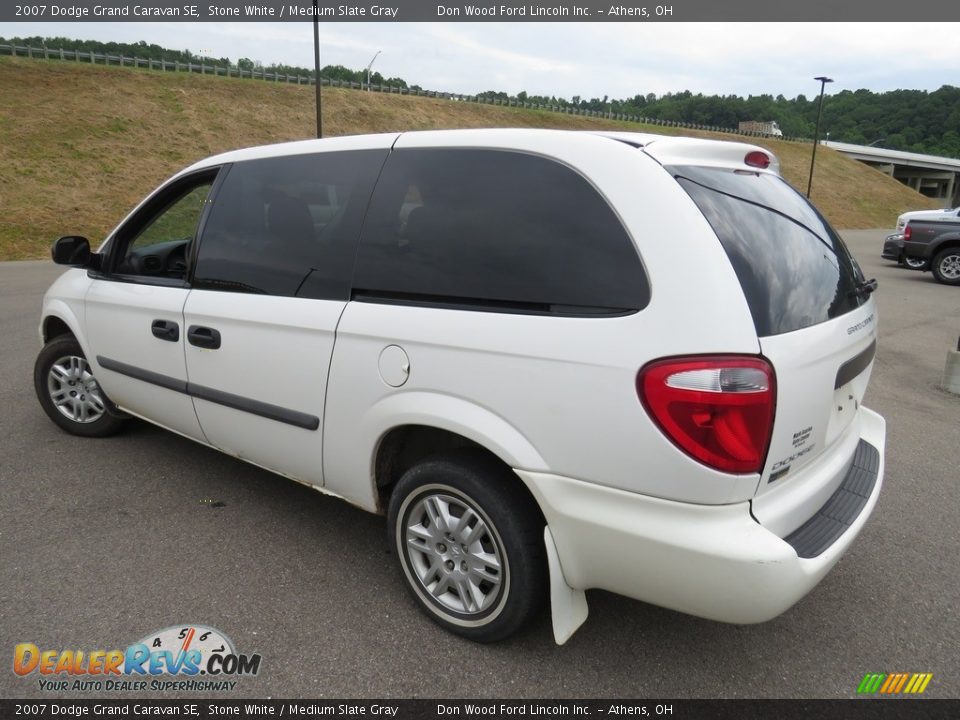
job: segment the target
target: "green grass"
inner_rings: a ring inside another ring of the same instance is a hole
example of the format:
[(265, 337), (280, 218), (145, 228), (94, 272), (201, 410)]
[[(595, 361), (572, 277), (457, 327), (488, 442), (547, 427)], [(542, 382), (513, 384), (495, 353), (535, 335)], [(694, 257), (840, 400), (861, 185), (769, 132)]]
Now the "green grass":
[[(63, 234), (83, 234), (96, 244), (145, 195), (174, 172), (210, 154), (247, 146), (313, 137), (315, 126), (313, 89), (309, 87), (220, 77), (3, 57), (0, 66), (0, 260), (47, 257), (52, 240)], [(426, 129), (477, 127), (547, 127), (569, 129), (617, 129), (714, 137), (709, 133), (614, 122), (538, 111), (337, 89), (324, 89), (324, 134), (334, 135)], [(826, 148), (818, 153), (813, 199), (829, 219), (839, 228), (891, 227), (900, 211), (934, 206), (932, 202), (881, 173)], [(784, 176), (797, 187), (806, 189), (810, 145), (765, 140), (761, 143), (780, 157)], [(737, 139), (720, 133), (719, 139)]]

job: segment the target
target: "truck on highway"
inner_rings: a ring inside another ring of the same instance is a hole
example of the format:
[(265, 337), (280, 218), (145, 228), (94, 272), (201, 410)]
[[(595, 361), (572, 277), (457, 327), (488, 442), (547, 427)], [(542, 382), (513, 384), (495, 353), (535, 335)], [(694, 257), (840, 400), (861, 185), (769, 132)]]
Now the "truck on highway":
[(909, 219), (903, 231), (904, 255), (908, 258), (922, 259), (925, 263), (924, 269), (931, 271), (938, 282), (949, 285), (960, 286), (960, 219), (947, 221), (938, 220)]
[(738, 130), (742, 133), (752, 133), (776, 137), (783, 137), (783, 134), (776, 121), (743, 121), (739, 123)]

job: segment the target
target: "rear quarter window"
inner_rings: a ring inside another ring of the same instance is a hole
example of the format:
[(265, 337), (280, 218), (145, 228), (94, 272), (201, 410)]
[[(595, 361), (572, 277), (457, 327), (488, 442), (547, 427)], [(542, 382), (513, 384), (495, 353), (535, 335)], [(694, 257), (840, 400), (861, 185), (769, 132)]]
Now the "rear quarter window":
[(791, 332), (838, 317), (862, 305), (867, 299), (855, 291), (863, 277), (842, 240), (813, 206), (779, 177), (771, 174), (736, 170), (685, 166), (668, 168), (705, 216), (719, 239), (734, 269), (751, 312), (758, 336), (762, 337)]

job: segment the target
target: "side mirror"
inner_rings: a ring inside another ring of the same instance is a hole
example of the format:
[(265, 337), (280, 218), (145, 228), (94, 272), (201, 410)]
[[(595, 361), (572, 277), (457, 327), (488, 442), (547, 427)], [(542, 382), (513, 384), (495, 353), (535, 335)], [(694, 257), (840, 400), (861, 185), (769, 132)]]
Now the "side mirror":
[(88, 239), (81, 236), (64, 236), (55, 241), (52, 247), (51, 253), (54, 263), (64, 265), (83, 267), (89, 264), (92, 256)]

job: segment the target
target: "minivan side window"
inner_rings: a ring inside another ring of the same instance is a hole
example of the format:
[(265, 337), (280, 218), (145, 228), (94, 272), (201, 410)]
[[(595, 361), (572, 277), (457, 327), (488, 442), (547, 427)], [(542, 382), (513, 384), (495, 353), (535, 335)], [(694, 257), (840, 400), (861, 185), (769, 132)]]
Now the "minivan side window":
[(217, 192), (203, 229), (193, 280), (194, 288), (344, 300), (349, 298), (349, 280), (364, 212), (387, 150), (367, 150), (315, 153), (241, 161), (232, 165)]
[(649, 301), (649, 287), (637, 250), (615, 213), (592, 185), (575, 171), (553, 160), (526, 153), (477, 149), (403, 149), (392, 152), (375, 190), (364, 227), (353, 283), (355, 299), (553, 314), (614, 314), (641, 310)]
[(214, 170), (181, 180), (162, 190), (121, 229), (112, 243), (117, 249), (112, 272), (134, 281), (152, 283), (183, 283), (187, 276), (193, 242), (216, 174)]

